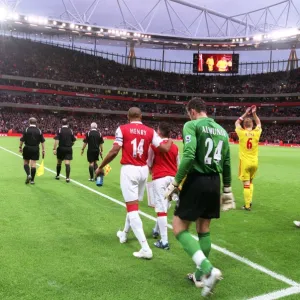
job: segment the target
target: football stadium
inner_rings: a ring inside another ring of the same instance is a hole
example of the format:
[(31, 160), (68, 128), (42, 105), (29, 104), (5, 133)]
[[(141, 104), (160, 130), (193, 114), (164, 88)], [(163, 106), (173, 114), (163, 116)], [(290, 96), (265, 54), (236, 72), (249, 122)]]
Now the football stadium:
[(31, 0), (1, 0), (0, 5), (0, 173), (1, 199), (0, 222), (0, 298), (5, 300), (66, 299), (123, 299), (156, 300), (209, 299), (243, 300), (300, 299), (300, 187), (300, 69), (298, 55), (300, 44), (300, 0), (254, 0), (249, 3), (239, 0), (194, 1), (190, 0), (54, 0), (50, 2)]

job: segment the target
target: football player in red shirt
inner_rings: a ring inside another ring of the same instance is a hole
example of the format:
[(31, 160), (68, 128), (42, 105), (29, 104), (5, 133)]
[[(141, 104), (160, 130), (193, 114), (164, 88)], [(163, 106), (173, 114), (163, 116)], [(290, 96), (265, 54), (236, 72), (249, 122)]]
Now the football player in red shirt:
[(172, 145), (172, 140), (162, 143), (162, 140), (153, 129), (142, 124), (142, 114), (140, 109), (136, 107), (131, 107), (128, 112), (128, 119), (130, 123), (125, 125), (121, 125), (116, 131), (115, 137), (115, 141), (112, 148), (96, 171), (96, 175), (104, 174), (103, 168), (113, 160), (122, 148), (120, 183), (123, 196), (126, 203), (127, 213), (124, 231), (118, 231), (117, 235), (122, 243), (127, 242), (127, 233), (131, 227), (141, 246), (141, 250), (132, 254), (136, 257), (141, 258), (151, 259), (153, 255), (144, 233), (142, 221), (139, 215), (139, 201), (143, 200), (144, 193), (149, 172), (147, 164), (149, 148), (151, 144), (162, 152), (168, 152)]
[[(164, 196), (166, 188), (172, 183), (177, 172), (177, 168), (180, 162), (179, 155), (178, 147), (173, 143), (170, 149), (167, 153), (162, 153), (156, 148), (152, 145), (149, 150), (148, 164), (150, 171), (151, 169), (153, 184), (154, 192), (155, 210), (157, 214), (157, 224), (158, 230), (154, 229), (152, 233), (153, 237), (157, 237), (160, 232), (161, 240), (157, 241), (154, 245), (159, 248), (163, 249), (168, 250), (170, 249), (168, 241), (167, 225), (167, 213), (169, 206), (169, 201)], [(168, 123), (163, 122), (159, 124), (157, 133), (162, 139), (164, 144), (167, 142), (170, 135), (171, 129)]]

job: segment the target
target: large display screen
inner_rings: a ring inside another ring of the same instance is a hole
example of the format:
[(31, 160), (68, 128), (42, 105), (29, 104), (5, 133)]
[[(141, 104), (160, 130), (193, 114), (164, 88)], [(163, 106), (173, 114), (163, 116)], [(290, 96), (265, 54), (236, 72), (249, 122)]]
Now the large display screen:
[(193, 72), (196, 73), (238, 73), (239, 65), (239, 54), (226, 54), (222, 53), (212, 54), (208, 54), (194, 53), (193, 60)]

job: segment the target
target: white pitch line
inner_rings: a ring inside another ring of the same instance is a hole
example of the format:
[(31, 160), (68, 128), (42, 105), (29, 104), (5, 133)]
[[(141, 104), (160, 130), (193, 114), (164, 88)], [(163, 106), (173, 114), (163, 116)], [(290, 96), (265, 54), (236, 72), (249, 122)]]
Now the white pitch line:
[[(300, 283), (298, 283), (282, 275), (268, 269), (251, 261), (228, 250), (219, 246), (212, 244), (212, 248), (226, 255), (247, 265), (254, 269), (266, 274), (269, 276), (287, 284), (294, 287), (299, 287)], [(75, 184), (98, 195), (124, 207), (127, 206), (122, 202), (87, 186), (75, 180), (70, 180)], [(156, 221), (156, 218), (144, 212), (140, 211), (141, 215), (151, 220)], [(0, 146), (0, 150), (1, 149), (18, 157), (22, 157), (22, 156), (10, 150)], [(55, 171), (45, 167), (46, 170), (56, 175)], [(168, 224), (168, 228), (173, 229), (172, 225)], [(198, 237), (194, 236), (195, 239), (198, 239)], [(61, 176), (64, 177), (66, 176)]]
[(283, 289), (266, 294), (248, 299), (249, 300), (273, 300), (282, 298), (288, 296), (300, 293), (300, 286), (294, 286), (289, 288)]

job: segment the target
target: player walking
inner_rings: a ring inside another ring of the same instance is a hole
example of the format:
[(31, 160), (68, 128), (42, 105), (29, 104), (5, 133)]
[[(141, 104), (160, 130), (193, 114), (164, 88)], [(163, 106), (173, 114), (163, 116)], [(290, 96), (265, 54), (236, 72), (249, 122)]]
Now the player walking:
[(128, 112), (128, 119), (130, 123), (125, 125), (121, 125), (116, 131), (115, 141), (113, 147), (104, 159), (96, 172), (96, 175), (104, 174), (103, 168), (113, 160), (122, 148), (120, 183), (123, 196), (126, 203), (127, 213), (124, 231), (118, 231), (117, 235), (122, 243), (127, 242), (127, 233), (130, 227), (131, 227), (141, 246), (141, 251), (132, 253), (135, 257), (151, 259), (153, 255), (144, 233), (142, 221), (139, 215), (139, 201), (142, 201), (149, 172), (147, 164), (148, 154), (149, 148), (151, 144), (163, 152), (168, 152), (172, 144), (171, 140), (161, 144), (162, 140), (154, 130), (142, 124), (142, 117), (141, 110), (136, 107), (131, 107)]
[(89, 163), (89, 172), (90, 176), (89, 181), (94, 181), (94, 172), (98, 167), (97, 163), (99, 160), (99, 154), (102, 158), (104, 140), (101, 134), (97, 129), (97, 125), (94, 121), (91, 125), (91, 129), (85, 134), (85, 138), (83, 141), (83, 146), (81, 151), (81, 155), (83, 155), (85, 149), (88, 144), (87, 157), (87, 159)]
[(74, 135), (72, 130), (69, 128), (67, 119), (62, 119), (62, 126), (58, 131), (55, 137), (54, 136), (55, 141), (53, 149), (53, 153), (57, 156), (57, 166), (56, 168), (57, 174), (55, 178), (57, 180), (61, 179), (60, 178), (61, 166), (63, 160), (65, 162), (66, 174), (66, 182), (69, 183), (70, 181), (70, 170), (71, 172), (70, 162), (73, 158), (73, 151), (72, 146), (73, 146), (76, 139)]
[[(239, 138), (239, 157), (240, 161), (239, 168), (239, 179), (243, 182), (244, 190), (244, 203), (243, 210), (251, 211), (252, 202), (253, 194), (254, 187), (253, 182), (258, 166), (258, 146), (260, 137), (262, 132), (261, 123), (256, 113), (256, 105), (246, 109), (246, 111), (235, 123), (236, 128), (235, 130)], [(255, 129), (252, 120), (248, 115), (252, 113), (256, 125)], [(240, 125), (243, 121), (243, 127)]]
[[(44, 146), (45, 141), (44, 137), (41, 131), (37, 126), (37, 122), (36, 118), (29, 118), (29, 127), (27, 127), (23, 133), (22, 137), (20, 139), (20, 143), (19, 150), (23, 155), (24, 165), (24, 169), (26, 173), (26, 179), (25, 184), (34, 184), (34, 181), (36, 173), (36, 161), (39, 160), (40, 153), (39, 144), (42, 143), (42, 154), (44, 158), (45, 152), (45, 144)], [(26, 145), (22, 148), (24, 143)], [(29, 166), (30, 163), (30, 168)], [(30, 169), (31, 166), (31, 171)]]
[[(168, 236), (167, 229), (167, 213), (169, 206), (169, 201), (164, 197), (165, 191), (169, 184), (173, 181), (176, 174), (179, 163), (179, 154), (178, 147), (173, 143), (170, 149), (167, 153), (162, 153), (156, 148), (152, 145), (149, 150), (148, 165), (151, 171), (154, 188), (154, 192), (155, 210), (157, 214), (157, 222), (158, 232), (153, 231), (153, 236), (161, 234), (161, 240), (157, 241), (154, 245), (158, 248), (169, 250)], [(170, 135), (171, 129), (167, 123), (163, 122), (159, 124), (158, 130), (158, 134), (162, 139), (164, 144), (167, 142)]]
[[(199, 98), (193, 98), (187, 105), (187, 111), (191, 120), (184, 125), (183, 131), (184, 149), (183, 156), (174, 181), (168, 187), (166, 193), (166, 197), (171, 198), (174, 193), (178, 193), (178, 186), (183, 183), (182, 189), (179, 195), (179, 200), (175, 210), (173, 222), (173, 230), (177, 239), (196, 264), (197, 270), (193, 276), (196, 285), (202, 281), (203, 290), (201, 295), (206, 296), (210, 294), (216, 284), (221, 278), (221, 271), (213, 267), (208, 257), (211, 248), (210, 231), (210, 224), (212, 219), (220, 217), (220, 174), (222, 174), (223, 182), (223, 200), (230, 204), (234, 208), (233, 196), (231, 192), (231, 176), (230, 153), (228, 135), (224, 129), (212, 119), (207, 117), (205, 102)], [(188, 231), (192, 221), (196, 221), (196, 228), (199, 238), (198, 243)]]

